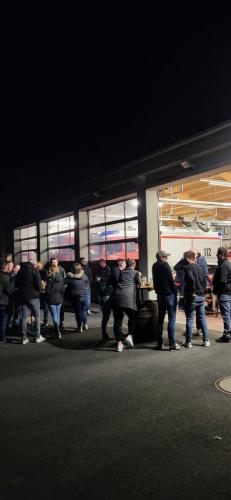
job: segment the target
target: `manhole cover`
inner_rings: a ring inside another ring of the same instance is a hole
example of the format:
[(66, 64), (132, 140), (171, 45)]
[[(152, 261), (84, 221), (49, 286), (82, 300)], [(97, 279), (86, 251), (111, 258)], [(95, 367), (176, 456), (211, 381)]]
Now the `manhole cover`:
[(231, 394), (231, 376), (227, 377), (224, 377), (215, 382), (215, 387), (219, 390), (220, 390), (225, 393), (230, 394)]

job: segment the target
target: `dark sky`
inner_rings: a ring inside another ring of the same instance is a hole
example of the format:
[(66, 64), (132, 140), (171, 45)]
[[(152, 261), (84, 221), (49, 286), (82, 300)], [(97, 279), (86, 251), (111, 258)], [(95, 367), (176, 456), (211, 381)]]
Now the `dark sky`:
[(230, 18), (224, 7), (221, 14), (211, 7), (208, 13), (193, 9), (178, 12), (163, 5), (163, 9), (158, 11), (122, 10), (109, 10), (87, 7), (76, 12), (37, 12), (8, 16), (2, 19), (1, 33), (3, 54), (1, 68), (3, 88), (1, 92), (2, 100), (1, 167), (5, 182), (12, 187), (0, 200), (2, 212), (18, 204), (23, 192), (24, 203), (77, 182), (89, 175), (104, 171), (153, 151), (158, 148), (231, 118), (231, 49)]

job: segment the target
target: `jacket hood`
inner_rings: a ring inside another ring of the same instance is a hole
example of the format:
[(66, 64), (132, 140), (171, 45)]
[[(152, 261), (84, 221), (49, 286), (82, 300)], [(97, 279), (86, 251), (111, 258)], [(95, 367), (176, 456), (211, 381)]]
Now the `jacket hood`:
[(26, 262), (21, 264), (21, 269), (26, 269), (30, 270), (28, 269), (32, 270), (36, 268), (35, 267), (33, 263), (29, 262)]
[(81, 272), (77, 274), (74, 274), (70, 272), (66, 275), (70, 278), (76, 279), (80, 279), (82, 278), (84, 274), (84, 270), (81, 270), (83, 271), (79, 271)]

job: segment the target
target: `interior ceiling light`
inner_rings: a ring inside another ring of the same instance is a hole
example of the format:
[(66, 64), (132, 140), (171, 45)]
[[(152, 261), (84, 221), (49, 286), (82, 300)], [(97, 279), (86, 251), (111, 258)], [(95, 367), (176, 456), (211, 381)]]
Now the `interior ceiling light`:
[(221, 208), (231, 208), (231, 202), (220, 202), (206, 201), (200, 200), (202, 201), (196, 200), (190, 200), (171, 198), (159, 198), (159, 201), (165, 203), (163, 204), (183, 205), (199, 208), (211, 208), (211, 209), (223, 207)]
[(217, 179), (218, 180), (214, 179), (202, 179), (204, 178), (200, 179), (201, 182), (205, 182), (212, 186), (230, 187), (231, 187), (231, 182), (221, 180)]

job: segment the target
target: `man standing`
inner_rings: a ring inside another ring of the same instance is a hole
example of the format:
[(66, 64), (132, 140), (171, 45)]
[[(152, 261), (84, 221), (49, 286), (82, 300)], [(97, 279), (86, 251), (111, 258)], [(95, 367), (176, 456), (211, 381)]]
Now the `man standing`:
[(93, 276), (92, 271), (85, 257), (81, 257), (79, 261), (79, 262), (81, 265), (84, 272), (88, 278), (90, 287), (89, 289), (88, 296), (88, 315), (90, 314), (91, 300), (91, 288), (93, 281)]
[[(133, 340), (133, 335), (135, 320), (135, 311), (137, 310), (136, 297), (136, 290), (141, 284), (140, 274), (135, 269), (136, 265), (136, 261), (131, 259), (127, 259), (127, 269), (122, 270), (124, 261), (120, 261), (118, 282), (115, 290), (113, 296), (114, 329), (115, 337), (117, 341), (117, 352), (122, 352), (124, 349), (124, 340), (128, 347), (134, 347)], [(124, 313), (128, 316), (128, 335), (123, 334), (122, 327)]]
[(23, 263), (20, 270), (17, 274), (15, 282), (22, 308), (22, 344), (25, 345), (29, 343), (29, 339), (27, 337), (27, 321), (29, 310), (33, 315), (35, 319), (36, 331), (36, 343), (40, 343), (46, 340), (45, 338), (40, 335), (40, 298), (41, 279), (39, 273), (35, 268), (35, 266), (32, 262)]
[(11, 293), (10, 284), (10, 280), (8, 270), (7, 263), (2, 263), (0, 267), (0, 333), (2, 342), (5, 343), (7, 342), (6, 335), (8, 315), (8, 311), (9, 301)]
[(188, 264), (185, 267), (184, 303), (184, 307), (186, 318), (186, 339), (184, 346), (188, 348), (192, 348), (192, 339), (194, 318), (194, 314), (196, 311), (197, 323), (199, 324), (202, 331), (203, 339), (203, 345), (206, 347), (210, 346), (210, 342), (208, 338), (208, 331), (205, 313), (205, 293), (207, 282), (205, 275), (203, 276), (201, 269), (198, 266), (195, 261), (195, 254), (192, 250), (184, 253)]
[(176, 342), (175, 330), (177, 299), (177, 288), (174, 282), (170, 266), (167, 261), (169, 254), (163, 250), (157, 253), (156, 256), (157, 260), (152, 267), (153, 281), (155, 291), (157, 295), (158, 307), (157, 339), (158, 344), (156, 349), (161, 350), (163, 345), (163, 325), (166, 312), (168, 313), (168, 327), (169, 349), (171, 351), (175, 351), (181, 348)]
[(101, 326), (102, 332), (102, 336), (104, 341), (111, 340), (107, 332), (107, 324), (109, 320), (111, 312), (112, 307), (111, 300), (111, 295), (113, 291), (113, 288), (110, 282), (111, 271), (109, 267), (104, 259), (100, 259), (98, 267), (96, 271), (96, 281), (98, 285), (99, 295), (99, 299), (102, 310), (102, 322)]
[(228, 258), (228, 251), (225, 247), (220, 247), (217, 252), (218, 263), (218, 267), (214, 274), (213, 287), (213, 291), (217, 296), (221, 314), (223, 318), (224, 328), (224, 332), (222, 336), (216, 340), (222, 342), (230, 342), (231, 338), (231, 264)]

